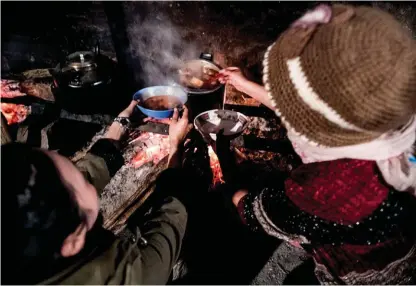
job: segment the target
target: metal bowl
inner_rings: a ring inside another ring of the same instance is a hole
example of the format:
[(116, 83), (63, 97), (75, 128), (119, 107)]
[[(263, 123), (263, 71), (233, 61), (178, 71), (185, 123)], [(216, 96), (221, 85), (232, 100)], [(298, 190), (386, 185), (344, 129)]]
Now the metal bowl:
[[(187, 94), (182, 88), (174, 86), (154, 86), (146, 88), (140, 90), (133, 95), (133, 100), (139, 100), (143, 102), (152, 97), (157, 96), (165, 95), (169, 96), (174, 97), (183, 105), (187, 102), (188, 98)], [(137, 106), (140, 111), (146, 115), (153, 118), (159, 119), (170, 118), (173, 114), (173, 109), (161, 110), (154, 110), (148, 109), (138, 104)]]
[(241, 135), (247, 127), (249, 122), (248, 118), (244, 115), (238, 112), (233, 111), (229, 110), (215, 109), (204, 112), (200, 114), (194, 119), (194, 123), (195, 127), (201, 134), (205, 140), (216, 140), (218, 134), (223, 128), (224, 132), (223, 135), (229, 139), (233, 139)]

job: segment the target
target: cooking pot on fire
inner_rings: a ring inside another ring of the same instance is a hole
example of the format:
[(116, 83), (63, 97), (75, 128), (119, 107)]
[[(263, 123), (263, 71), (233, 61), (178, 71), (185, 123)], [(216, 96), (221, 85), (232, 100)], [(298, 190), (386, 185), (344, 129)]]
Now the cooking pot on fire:
[(221, 68), (213, 62), (213, 55), (208, 53), (202, 53), (199, 59), (191, 60), (184, 63), (178, 71), (178, 81), (188, 94), (191, 95), (208, 94), (213, 93), (218, 90), (223, 86), (218, 80), (219, 70), (220, 72)]

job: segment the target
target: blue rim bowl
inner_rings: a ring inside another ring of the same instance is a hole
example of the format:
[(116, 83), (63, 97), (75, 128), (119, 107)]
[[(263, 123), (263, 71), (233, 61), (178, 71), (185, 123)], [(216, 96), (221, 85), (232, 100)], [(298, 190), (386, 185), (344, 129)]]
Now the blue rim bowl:
[[(153, 87), (148, 87), (140, 90), (136, 92), (133, 96), (133, 100), (139, 100), (143, 102), (150, 98), (155, 96), (166, 95), (176, 97), (183, 106), (187, 101), (188, 97), (187, 93), (180, 87), (174, 86), (151, 86)], [(173, 109), (163, 110), (151, 110), (144, 107), (138, 104), (137, 107), (140, 111), (149, 117), (160, 119), (170, 118), (173, 114)]]

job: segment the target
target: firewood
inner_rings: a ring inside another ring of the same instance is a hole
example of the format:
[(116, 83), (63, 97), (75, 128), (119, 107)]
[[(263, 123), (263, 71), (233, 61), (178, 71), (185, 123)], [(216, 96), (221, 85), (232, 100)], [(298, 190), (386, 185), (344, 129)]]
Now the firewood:
[[(110, 199), (112, 198), (110, 193), (108, 199), (105, 197), (101, 199), (102, 204), (102, 208), (104, 220), (104, 227), (108, 229), (113, 229), (115, 224), (119, 224), (119, 219), (126, 221), (127, 219), (141, 204), (136, 204), (138, 200), (144, 202), (145, 200), (150, 194), (146, 195), (146, 191), (153, 185), (159, 175), (166, 167), (168, 156), (166, 156), (146, 174), (146, 172), (143, 172), (144, 177), (137, 179), (140, 179), (139, 186), (135, 191), (131, 192), (128, 189), (119, 191), (123, 191), (123, 196), (121, 196), (120, 196), (118, 201)], [(103, 194), (107, 194), (114, 184), (111, 183), (104, 189)], [(126, 216), (125, 212), (132, 206), (136, 206), (134, 208), (129, 210)], [(124, 172), (123, 168), (118, 172)], [(145, 168), (143, 165), (140, 169)], [(118, 174), (118, 176), (122, 176), (122, 174)], [(119, 199), (124, 196), (122, 200)], [(126, 175), (129, 174), (125, 171)]]
[(12, 140), (8, 131), (8, 129), (6, 121), (3, 115), (1, 115), (1, 145), (3, 145), (12, 142)]
[(107, 225), (107, 229), (111, 231), (117, 235), (126, 227), (128, 219), (142, 206), (153, 192), (155, 189), (155, 184), (152, 184), (142, 193), (139, 199), (137, 200), (128, 208), (117, 218), (112, 225)]

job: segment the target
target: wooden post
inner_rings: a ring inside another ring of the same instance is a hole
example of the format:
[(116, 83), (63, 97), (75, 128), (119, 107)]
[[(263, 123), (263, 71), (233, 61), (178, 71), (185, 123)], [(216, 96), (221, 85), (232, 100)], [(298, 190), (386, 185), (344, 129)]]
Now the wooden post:
[(11, 138), (8, 131), (8, 128), (6, 120), (2, 113), (1, 118), (1, 145), (3, 145), (12, 142)]

